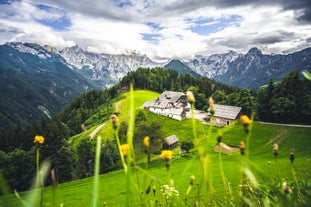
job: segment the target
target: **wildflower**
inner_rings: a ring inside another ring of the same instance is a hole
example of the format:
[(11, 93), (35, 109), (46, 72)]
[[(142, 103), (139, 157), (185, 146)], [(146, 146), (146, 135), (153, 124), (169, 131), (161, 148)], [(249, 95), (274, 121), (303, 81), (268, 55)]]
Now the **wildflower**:
[(122, 144), (121, 146), (121, 150), (124, 157), (125, 156), (128, 154), (129, 148), (129, 144)]
[(116, 130), (118, 127), (118, 116), (115, 114), (114, 114), (110, 116), (110, 118), (112, 122), (113, 128)]
[(244, 155), (245, 153), (245, 148), (246, 148), (244, 143), (245, 142), (241, 141), (239, 146), (241, 155)]
[(42, 136), (38, 135), (36, 135), (34, 139), (34, 143), (36, 143), (43, 144), (45, 140), (46, 139)]
[(172, 157), (172, 153), (174, 153), (170, 150), (162, 150), (162, 151), (160, 156), (165, 160), (165, 164), (168, 171), (169, 170), (170, 162), (170, 161)]
[(145, 147), (148, 148), (149, 148), (150, 144), (150, 140), (149, 136), (145, 136), (143, 142)]
[(210, 97), (208, 102), (210, 107), (210, 111), (211, 115), (214, 115), (215, 113), (214, 99), (211, 97)]
[(196, 176), (192, 175), (190, 177), (190, 185), (193, 185), (194, 183), (195, 177)]
[(287, 194), (291, 194), (292, 192), (291, 188), (288, 186), (286, 186), (284, 190), (285, 193)]
[(247, 115), (241, 115), (240, 118), (240, 120), (243, 126), (245, 132), (248, 133), (249, 131), (249, 125), (251, 122), (251, 121)]
[(164, 185), (162, 190), (161, 188), (162, 193), (165, 198), (165, 199), (169, 199), (173, 197), (179, 197), (179, 193), (178, 190), (177, 190), (173, 187), (168, 186), (170, 185), (165, 185)]
[(295, 149), (291, 149), (290, 152), (290, 160), (292, 164), (295, 158)]
[(278, 155), (278, 149), (279, 147), (277, 143), (276, 142), (273, 146), (273, 152), (276, 159)]
[(162, 150), (161, 155), (160, 155), (162, 158), (170, 160), (172, 157), (172, 153), (174, 153), (170, 150)]
[(187, 99), (190, 104), (194, 104), (195, 102), (195, 98), (192, 91), (187, 91), (186, 95), (187, 97)]
[(290, 189), (290, 185), (289, 187), (286, 182), (283, 182), (282, 184), (282, 188), (285, 194), (291, 194), (292, 192), (291, 187)]
[(251, 122), (251, 121), (247, 115), (241, 115), (240, 118), (241, 123), (244, 124), (250, 124)]
[(214, 100), (211, 96), (208, 101), (209, 105), (212, 106), (214, 105)]

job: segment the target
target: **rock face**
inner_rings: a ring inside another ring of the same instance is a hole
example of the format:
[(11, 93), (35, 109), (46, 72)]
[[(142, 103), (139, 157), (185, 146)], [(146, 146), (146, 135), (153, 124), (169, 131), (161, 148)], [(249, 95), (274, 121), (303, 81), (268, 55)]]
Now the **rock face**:
[(252, 48), (245, 54), (238, 54), (232, 51), (228, 53), (217, 55), (213, 55), (206, 57), (200, 56), (186, 63), (191, 68), (198, 73), (226, 84), (242, 88), (247, 88), (255, 90), (261, 86), (267, 84), (269, 80), (278, 81), (292, 70), (296, 70), (300, 72), (304, 70), (311, 70), (311, 48), (307, 48), (301, 51), (286, 55), (265, 55), (257, 48)]
[(60, 51), (60, 53), (67, 62), (70, 65), (81, 71), (88, 78), (92, 80), (97, 82), (101, 87), (105, 88), (110, 86), (118, 82), (118, 80), (125, 76), (128, 72), (133, 71), (140, 67), (155, 67), (161, 64), (154, 62), (145, 55), (134, 53), (127, 55), (116, 55), (100, 54), (83, 51), (79, 46), (74, 46)]

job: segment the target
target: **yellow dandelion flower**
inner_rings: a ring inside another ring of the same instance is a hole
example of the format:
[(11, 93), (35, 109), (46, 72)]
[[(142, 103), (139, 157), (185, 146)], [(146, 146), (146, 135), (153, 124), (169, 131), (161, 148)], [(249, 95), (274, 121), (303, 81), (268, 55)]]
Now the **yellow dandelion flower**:
[(240, 143), (240, 148), (245, 149), (245, 144), (242, 140)]
[(161, 155), (160, 155), (163, 159), (170, 160), (172, 157), (173, 152), (170, 150), (162, 150)]
[(251, 121), (247, 115), (241, 115), (240, 118), (240, 120), (242, 124), (246, 124), (246, 125), (251, 123)]
[(162, 150), (161, 154), (160, 156), (164, 159), (165, 163), (165, 165), (168, 171), (169, 171), (170, 165), (170, 161), (172, 157), (173, 152), (170, 150)]
[(143, 141), (144, 145), (144, 146), (148, 148), (150, 145), (150, 140), (149, 136), (145, 136)]
[(241, 155), (244, 155), (245, 153), (245, 147), (246, 149), (245, 144), (243, 141), (241, 141), (239, 146)]
[(42, 136), (38, 135), (36, 135), (34, 139), (34, 143), (36, 143), (43, 144), (45, 140), (46, 139)]
[(129, 148), (129, 144), (122, 144), (121, 146), (121, 150), (124, 157), (125, 156), (128, 154)]

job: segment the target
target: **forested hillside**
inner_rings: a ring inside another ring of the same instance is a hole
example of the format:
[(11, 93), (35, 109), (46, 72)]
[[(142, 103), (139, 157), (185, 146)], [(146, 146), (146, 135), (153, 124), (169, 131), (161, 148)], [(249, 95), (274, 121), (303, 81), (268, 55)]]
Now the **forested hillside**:
[(96, 85), (69, 67), (61, 56), (47, 48), (36, 44), (28, 43), (23, 44), (19, 43), (10, 43), (12, 44), (0, 45), (0, 108), (0, 127), (4, 130), (17, 123), (24, 125), (40, 120), (41, 117), (53, 116), (60, 112), (65, 105), (80, 93), (96, 88)]
[(268, 85), (261, 87), (257, 92), (257, 105), (256, 110), (258, 118), (263, 121), (282, 123), (300, 123), (311, 124), (311, 82), (306, 79), (301, 77), (296, 71), (292, 71), (279, 82), (275, 82), (270, 81)]

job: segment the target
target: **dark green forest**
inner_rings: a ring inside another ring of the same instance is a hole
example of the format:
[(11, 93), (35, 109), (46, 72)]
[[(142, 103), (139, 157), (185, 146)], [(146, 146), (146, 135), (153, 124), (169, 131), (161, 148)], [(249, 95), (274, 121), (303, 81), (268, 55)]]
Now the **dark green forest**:
[[(23, 190), (29, 189), (35, 169), (34, 157), (38, 146), (33, 143), (34, 136), (40, 134), (46, 138), (45, 144), (40, 147), (41, 157), (51, 159), (52, 167), (57, 173), (57, 181), (62, 182), (91, 176), (93, 172), (95, 141), (83, 140), (74, 149), (68, 141), (71, 136), (78, 134), (92, 126), (95, 126), (108, 120), (113, 111), (113, 103), (121, 99), (123, 91), (127, 91), (131, 82), (135, 89), (145, 89), (161, 93), (166, 90), (185, 92), (189, 90), (193, 91), (196, 99), (195, 106), (198, 110), (208, 110), (207, 99), (212, 96), (217, 104), (243, 106), (243, 113), (249, 115), (254, 112), (256, 120), (282, 123), (311, 124), (311, 82), (304, 78), (294, 70), (278, 82), (269, 81), (257, 91), (236, 88), (228, 86), (204, 77), (195, 77), (188, 74), (179, 74), (175, 71), (159, 68), (150, 69), (146, 68), (140, 68), (127, 74), (117, 85), (105, 90), (95, 90), (79, 95), (72, 101), (57, 115), (51, 119), (45, 118), (40, 121), (24, 126), (18, 124), (6, 130), (2, 130), (0, 134), (0, 171), (12, 189)], [(111, 171), (118, 167), (119, 158), (117, 146), (113, 140), (107, 140), (102, 151), (102, 170)], [(159, 135), (153, 139), (159, 139), (161, 126), (158, 122), (150, 125), (144, 122), (144, 117), (137, 117), (136, 122), (135, 135), (140, 136), (140, 129), (150, 130)], [(127, 126), (124, 122), (120, 128), (120, 138), (125, 134)], [(47, 179), (47, 185), (51, 182)]]

